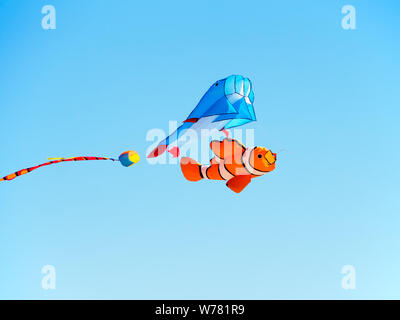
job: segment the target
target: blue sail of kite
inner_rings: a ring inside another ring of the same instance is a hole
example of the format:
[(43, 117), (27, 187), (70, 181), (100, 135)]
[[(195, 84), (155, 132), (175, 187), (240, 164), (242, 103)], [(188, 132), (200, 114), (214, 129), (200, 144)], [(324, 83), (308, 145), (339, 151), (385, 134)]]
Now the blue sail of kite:
[(225, 132), (226, 129), (237, 127), (256, 120), (253, 104), (254, 100), (254, 94), (251, 81), (239, 75), (231, 75), (231, 76), (215, 82), (204, 95), (193, 111), (189, 115), (180, 127), (172, 134), (160, 142), (156, 148), (147, 157), (152, 158), (159, 156), (167, 150), (175, 157), (179, 156), (179, 140), (187, 134), (189, 129), (198, 132), (202, 129), (217, 130)]

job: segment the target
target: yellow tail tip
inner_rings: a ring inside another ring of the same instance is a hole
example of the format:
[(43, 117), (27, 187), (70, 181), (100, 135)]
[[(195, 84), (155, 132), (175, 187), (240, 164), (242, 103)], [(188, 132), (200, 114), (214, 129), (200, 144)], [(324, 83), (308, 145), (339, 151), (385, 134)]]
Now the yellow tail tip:
[(48, 158), (46, 159), (50, 161), (57, 160), (61, 160), (65, 158), (59, 157), (55, 157), (53, 158)]

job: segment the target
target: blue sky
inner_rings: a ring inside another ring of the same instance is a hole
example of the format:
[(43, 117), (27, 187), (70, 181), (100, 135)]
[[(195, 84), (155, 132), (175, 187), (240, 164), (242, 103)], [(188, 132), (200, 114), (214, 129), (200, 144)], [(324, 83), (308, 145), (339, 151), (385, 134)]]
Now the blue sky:
[[(70, 163), (44, 168), (10, 182), (0, 182), (0, 298), (37, 299), (103, 298), (116, 299), (293, 299), (343, 299), (400, 298), (399, 217), (399, 152), (398, 148), (400, 45), (399, 3), (395, 1), (205, 1), (198, 2), (176, 1), (139, 2), (135, 1), (19, 1), (2, 0), (0, 6), (0, 176), (43, 162), (50, 156), (96, 155), (117, 156), (124, 150), (135, 149), (143, 160), (129, 169), (112, 162)], [(150, 144), (144, 137), (151, 128), (168, 129), (168, 120), (184, 120), (213, 81), (232, 74), (241, 74), (250, 78), (254, 86), (257, 121), (246, 126), (255, 130), (255, 143), (275, 150), (287, 149), (279, 155), (276, 171), (254, 181), (239, 195), (232, 193), (222, 182), (204, 181), (193, 183), (185, 181), (177, 165), (149, 165), (144, 155)], [(356, 30), (341, 29), (341, 7), (347, 3), (356, 7)], [(341, 267), (352, 264), (356, 270), (356, 290), (344, 290), (341, 286)], [(41, 29), (42, 5), (55, 5), (57, 30)], [(56, 290), (43, 290), (41, 268), (45, 265), (55, 265), (57, 278)]]

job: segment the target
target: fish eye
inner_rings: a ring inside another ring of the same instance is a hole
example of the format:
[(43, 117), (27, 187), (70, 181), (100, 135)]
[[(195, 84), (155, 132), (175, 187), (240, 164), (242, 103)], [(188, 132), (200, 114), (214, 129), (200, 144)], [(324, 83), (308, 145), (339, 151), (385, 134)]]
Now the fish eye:
[(258, 158), (262, 158), (262, 154), (258, 154)]
[(219, 83), (218, 82), (214, 85), (217, 86), (218, 86)]

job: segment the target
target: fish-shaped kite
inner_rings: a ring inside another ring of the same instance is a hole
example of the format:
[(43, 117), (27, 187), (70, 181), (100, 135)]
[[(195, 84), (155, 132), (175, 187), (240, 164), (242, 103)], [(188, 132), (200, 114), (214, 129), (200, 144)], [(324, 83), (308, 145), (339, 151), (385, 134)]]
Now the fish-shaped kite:
[(261, 147), (246, 148), (239, 141), (227, 138), (222, 141), (211, 141), (210, 146), (215, 155), (211, 160), (209, 165), (201, 165), (196, 161), (188, 157), (181, 158), (181, 169), (185, 178), (190, 181), (198, 181), (203, 179), (218, 180), (227, 180), (226, 185), (235, 192), (239, 193), (250, 183), (252, 178), (258, 177), (274, 170), (277, 156), (268, 149)]
[(136, 151), (130, 150), (121, 154), (118, 159), (102, 157), (81, 157), (59, 158), (50, 158), (47, 160), (52, 160), (42, 164), (24, 169), (18, 171), (8, 175), (0, 179), (0, 181), (9, 181), (14, 179), (19, 176), (29, 173), (38, 168), (46, 166), (63, 162), (78, 161), (106, 160), (119, 161), (123, 166), (128, 167), (138, 162), (140, 158)]
[(164, 153), (167, 149), (174, 157), (178, 157), (180, 152), (179, 147), (180, 141), (187, 140), (182, 138), (187, 134), (189, 129), (194, 130), (199, 134), (201, 129), (215, 129), (223, 132), (227, 135), (226, 129), (237, 127), (256, 120), (253, 104), (254, 100), (254, 94), (251, 81), (247, 78), (237, 75), (232, 75), (224, 79), (216, 81), (203, 96), (197, 105), (180, 127), (173, 133), (165, 139), (161, 141), (158, 145), (147, 157), (152, 158), (159, 156)]

